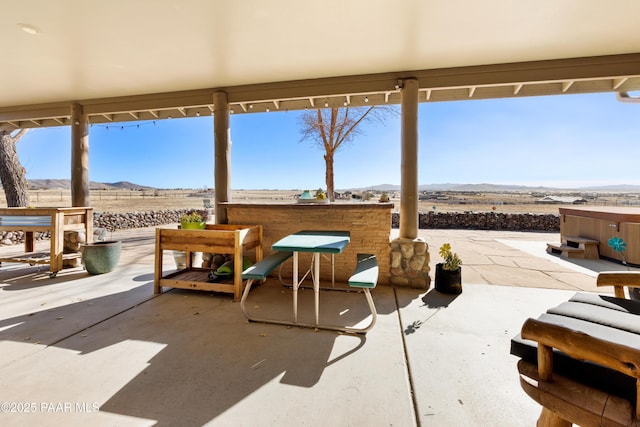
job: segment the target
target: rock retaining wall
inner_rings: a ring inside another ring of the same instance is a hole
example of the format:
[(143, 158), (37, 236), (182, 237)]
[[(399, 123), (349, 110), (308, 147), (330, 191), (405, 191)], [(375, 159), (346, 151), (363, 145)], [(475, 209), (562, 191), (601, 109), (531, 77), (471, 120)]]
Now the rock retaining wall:
[[(108, 231), (113, 231), (125, 229), (141, 228), (152, 227), (166, 224), (179, 223), (181, 215), (193, 212), (193, 208), (188, 210), (171, 210), (140, 212), (122, 213), (94, 212), (94, 228), (104, 229)], [(5, 231), (0, 233), (0, 245), (10, 245), (24, 242), (24, 233), (21, 231)], [(50, 232), (36, 232), (35, 236), (37, 240), (50, 239)], [(195, 210), (203, 216), (203, 218), (207, 218), (207, 210)]]
[[(104, 228), (108, 231), (114, 231), (123, 229), (142, 228), (175, 223), (179, 223), (182, 215), (192, 213), (194, 209), (186, 210), (170, 210), (141, 212), (123, 213), (110, 213), (108, 212), (94, 213), (94, 227)], [(207, 209), (203, 210), (196, 210), (206, 221), (207, 215)]]
[[(467, 212), (459, 213), (429, 212), (427, 213), (419, 213), (419, 229), (470, 229), (520, 231), (559, 232), (560, 228), (560, 215), (548, 214), (525, 214), (482, 212)], [(110, 213), (106, 212), (94, 213), (94, 227), (114, 231), (123, 229), (142, 228), (174, 223), (178, 223), (180, 218), (183, 214), (192, 212), (194, 210), (164, 210), (157, 211), (122, 213)], [(9, 245), (24, 242), (24, 233), (20, 231), (6, 231), (0, 233), (0, 244)], [(392, 228), (399, 228), (399, 213), (392, 213), (391, 220)], [(36, 239), (40, 240), (50, 238), (48, 231), (42, 233), (36, 233)], [(207, 210), (197, 210), (206, 219)]]
[[(512, 213), (478, 212), (448, 213), (442, 212), (430, 212), (426, 213), (419, 213), (419, 229), (466, 229), (489, 230), (514, 231), (560, 232), (560, 216), (552, 214), (520, 214)], [(399, 213), (392, 213), (392, 228), (399, 228)]]

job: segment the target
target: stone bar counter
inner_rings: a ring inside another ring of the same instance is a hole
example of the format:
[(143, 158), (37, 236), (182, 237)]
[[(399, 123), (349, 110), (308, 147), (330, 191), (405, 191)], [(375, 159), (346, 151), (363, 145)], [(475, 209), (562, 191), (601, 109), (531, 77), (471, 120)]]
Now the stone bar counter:
[[(346, 282), (355, 270), (357, 253), (371, 253), (377, 256), (379, 267), (379, 285), (389, 285), (391, 214), (394, 205), (390, 203), (368, 202), (339, 202), (322, 204), (318, 203), (260, 204), (227, 202), (222, 205), (227, 208), (228, 223), (240, 225), (263, 225), (263, 247), (265, 257), (272, 253), (271, 247), (273, 243), (285, 236), (301, 230), (341, 230), (350, 232), (350, 243), (342, 254), (335, 256), (335, 273), (337, 281)], [(331, 278), (331, 266), (330, 257), (321, 259), (321, 279), (325, 282)], [(311, 254), (300, 254), (301, 271), (310, 265)], [(291, 273), (291, 261), (284, 263), (282, 273), (285, 280), (290, 281)]]

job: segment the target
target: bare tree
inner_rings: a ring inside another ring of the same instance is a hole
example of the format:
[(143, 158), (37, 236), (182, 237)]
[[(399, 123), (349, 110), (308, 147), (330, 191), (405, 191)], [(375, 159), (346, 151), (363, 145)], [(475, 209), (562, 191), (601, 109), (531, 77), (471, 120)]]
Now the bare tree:
[(325, 180), (328, 196), (331, 201), (335, 201), (334, 174), (334, 155), (344, 145), (350, 142), (363, 133), (363, 129), (359, 127), (362, 123), (373, 119), (382, 120), (384, 114), (378, 114), (394, 111), (386, 107), (372, 106), (355, 108), (330, 108), (305, 111), (300, 119), (301, 125), (302, 141), (307, 140), (324, 150), (325, 170)]
[(16, 146), (17, 142), (27, 133), (27, 129), (20, 129), (11, 133), (5, 130), (0, 131), (0, 180), (5, 193), (6, 202), (8, 207), (25, 207), (29, 205), (28, 183), (26, 177), (26, 171), (19, 161)]

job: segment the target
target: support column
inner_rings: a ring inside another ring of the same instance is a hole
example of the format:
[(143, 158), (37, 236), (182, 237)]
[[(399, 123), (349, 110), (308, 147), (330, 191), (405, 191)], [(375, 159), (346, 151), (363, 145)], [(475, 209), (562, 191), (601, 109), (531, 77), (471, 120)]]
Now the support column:
[(428, 289), (430, 285), (429, 268), (430, 257), (427, 242), (418, 237), (418, 83), (416, 79), (406, 79), (401, 92), (401, 181), (400, 224), (399, 237), (390, 242), (390, 260), (389, 283), (394, 286)]
[(229, 106), (226, 92), (214, 92), (213, 98), (214, 108), (214, 171), (215, 179), (214, 183), (215, 187), (215, 224), (224, 224), (228, 223), (227, 210), (219, 204), (222, 202), (231, 202), (231, 145), (229, 121)]
[(72, 141), (71, 158), (71, 199), (73, 207), (91, 206), (90, 199), (89, 156), (89, 135), (88, 116), (83, 113), (82, 106), (78, 104), (72, 104), (71, 109), (71, 137)]
[(406, 79), (401, 90), (401, 185), (400, 218), (399, 230), (400, 238), (413, 239), (417, 237), (418, 227), (418, 81), (414, 79)]

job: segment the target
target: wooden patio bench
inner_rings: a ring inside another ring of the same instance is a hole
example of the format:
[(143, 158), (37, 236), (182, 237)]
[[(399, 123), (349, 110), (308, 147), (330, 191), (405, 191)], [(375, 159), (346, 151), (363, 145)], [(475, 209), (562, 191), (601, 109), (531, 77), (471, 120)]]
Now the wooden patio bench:
[(628, 272), (612, 273), (600, 273), (597, 282), (599, 286), (616, 285), (616, 296), (577, 293), (568, 301), (548, 310), (537, 319), (528, 319), (522, 327), (521, 333), (511, 340), (511, 353), (521, 358), (518, 364), (521, 386), (526, 393), (543, 407), (537, 426), (569, 426), (573, 423), (582, 426), (640, 426), (640, 404), (638, 391), (640, 387), (640, 302), (624, 298), (623, 286), (640, 286), (640, 274)]

